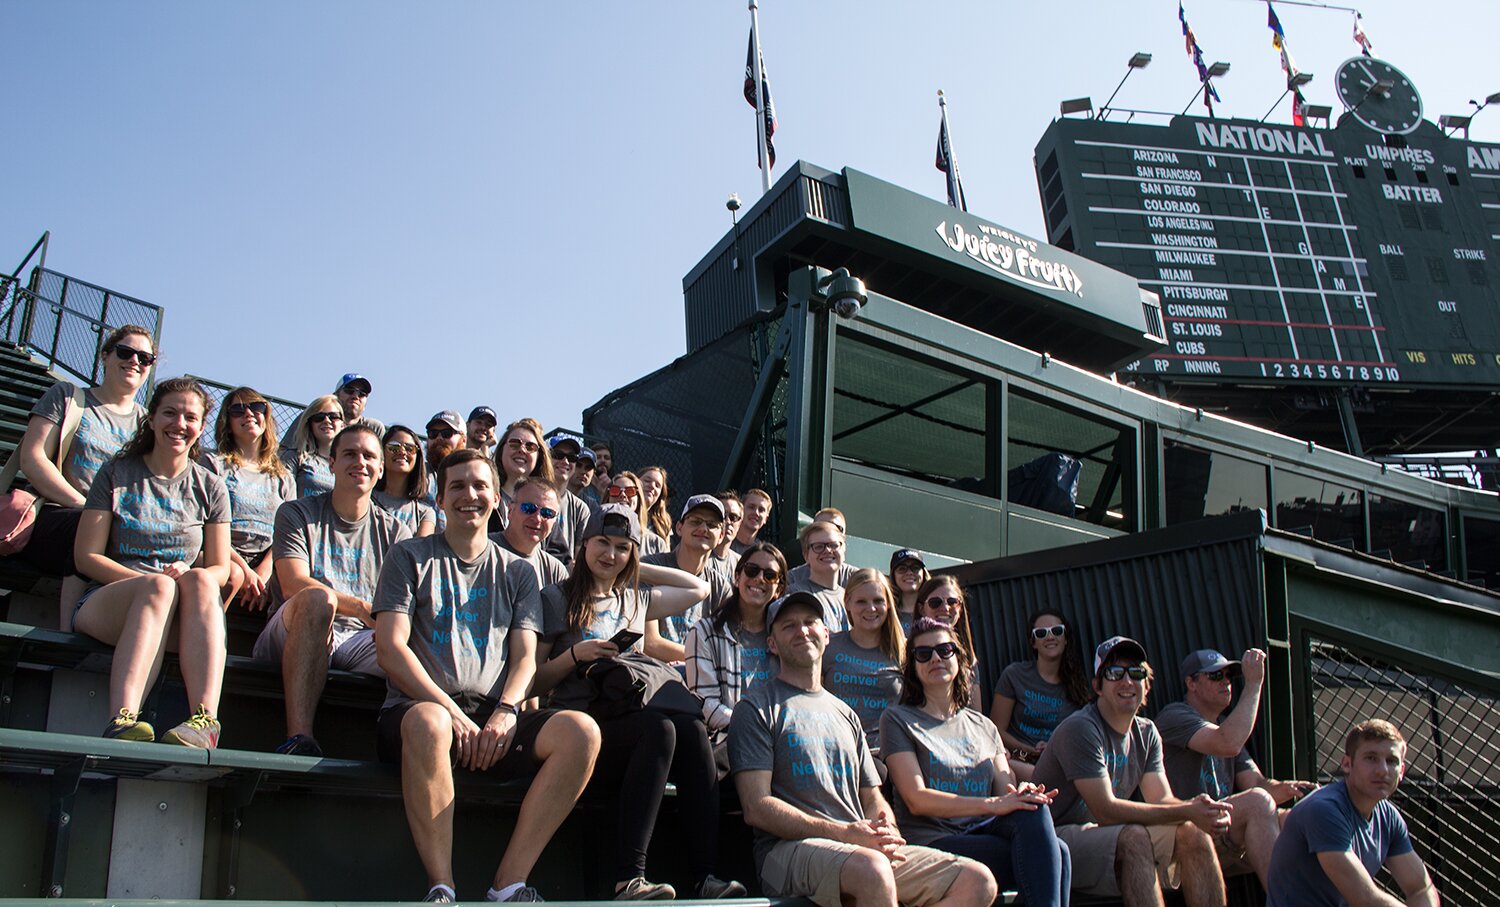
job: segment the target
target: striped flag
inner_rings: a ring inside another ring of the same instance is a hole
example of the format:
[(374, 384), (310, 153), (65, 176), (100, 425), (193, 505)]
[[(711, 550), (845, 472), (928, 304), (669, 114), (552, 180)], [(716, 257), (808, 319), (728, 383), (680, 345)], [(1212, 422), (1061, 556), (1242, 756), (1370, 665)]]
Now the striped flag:
[[(761, 93), (764, 103), (766, 154), (770, 167), (774, 168), (776, 153), (772, 139), (776, 125), (776, 117), (769, 87), (769, 82), (762, 55), (760, 62), (759, 73), (761, 81)], [(757, 107), (755, 76), (755, 41), (752, 33), (747, 54), (743, 90), (744, 97), (753, 108)], [(760, 149), (757, 153), (757, 162), (761, 163)]]
[(1213, 114), (1213, 102), (1221, 100), (1211, 81), (1200, 47), (1193, 32), (1186, 19), (1184, 7), (1179, 0), (1179, 19), (1184, 37), (1186, 50), (1192, 59), (1203, 87), (1203, 102), (1211, 117)]
[(1372, 45), (1362, 26), (1362, 15), (1356, 11), (1355, 15), (1353, 31), (1353, 38), (1361, 48), (1362, 54), (1366, 56), (1373, 56), (1373, 50)]
[(946, 174), (947, 190), (947, 203), (951, 206), (967, 212), (966, 202), (957, 165), (953, 155), (945, 108), (941, 114), (935, 164), (936, 168)]
[(1293, 105), (1292, 122), (1294, 126), (1305, 126), (1305, 100), (1300, 89), (1293, 89)]

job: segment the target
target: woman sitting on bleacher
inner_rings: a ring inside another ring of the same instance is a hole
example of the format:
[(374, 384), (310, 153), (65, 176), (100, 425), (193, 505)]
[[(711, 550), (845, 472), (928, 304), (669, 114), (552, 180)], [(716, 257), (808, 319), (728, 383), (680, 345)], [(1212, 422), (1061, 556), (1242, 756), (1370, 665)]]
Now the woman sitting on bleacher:
[[(719, 800), (715, 762), (701, 715), (665, 712), (644, 708), (613, 717), (596, 716), (603, 741), (590, 786), (609, 790), (617, 802), (618, 820), (612, 855), (615, 865), (615, 899), (650, 900), (675, 898), (673, 886), (645, 879), (647, 852), (668, 779), (676, 785), (678, 814), (686, 845), (685, 860), (694, 879), (697, 898), (744, 896), (742, 884), (718, 880), (711, 874), (718, 856)], [(548, 693), (576, 676), (579, 666), (637, 649), (647, 622), (682, 613), (707, 598), (708, 583), (676, 568), (640, 564), (641, 525), (633, 510), (607, 503), (587, 521), (569, 579), (541, 590), (545, 632), (538, 649), (538, 667), (534, 687), (538, 693)]]
[(306, 497), (332, 490), (331, 451), (332, 440), (344, 426), (343, 408), (337, 396), (325, 395), (312, 400), (299, 418), (293, 436), (292, 449), (282, 451), (283, 460), (294, 475), (297, 497)]
[[(132, 437), (145, 411), (135, 397), (147, 380), (156, 358), (150, 330), (134, 325), (126, 325), (112, 331), (103, 341), (101, 363), (103, 378), (99, 385), (80, 391), (66, 381), (55, 383), (32, 408), (26, 432), (19, 445), (20, 465), (37, 496), (45, 502), (34, 523), (30, 541), (22, 556), (40, 571), (51, 575), (68, 576), (74, 573), (73, 548), (79, 517), (95, 473)], [(76, 396), (82, 403), (70, 444), (64, 445), (63, 427)], [(59, 629), (70, 630), (71, 613), (66, 613)], [(59, 466), (58, 453), (65, 445), (68, 449), (66, 458)]]
[(260, 611), (269, 603), (268, 587), (272, 565), (270, 551), (275, 514), (281, 504), (297, 497), (291, 473), (279, 457), (275, 419), (268, 400), (250, 387), (240, 387), (227, 394), (220, 407), (214, 434), (216, 451), (202, 458), (203, 465), (222, 478), (229, 493), (232, 513), (230, 583), (221, 591), (226, 607), (240, 594), (243, 606)]
[(543, 454), (547, 449), (540, 423), (528, 417), (509, 424), (495, 448), (494, 455), (497, 470), (501, 478), (499, 511), (505, 511), (514, 499), (516, 486), (527, 477), (539, 476), (549, 484), (556, 485), (551, 456)]
[(650, 466), (639, 471), (638, 476), (643, 502), (644, 515), (643, 530), (649, 531), (659, 538), (663, 548), (669, 548), (672, 531), (673, 521), (671, 516), (667, 472), (663, 466)]
[(642, 528), (642, 547), (640, 552), (643, 556), (670, 550), (666, 540), (654, 532), (646, 529), (647, 521), (647, 508), (641, 481), (635, 473), (628, 471), (619, 471), (611, 480), (606, 490), (604, 503), (622, 504), (635, 513)]
[[(220, 726), (216, 718), (226, 654), (224, 617), (219, 591), (229, 580), (231, 504), (224, 480), (198, 464), (200, 436), (209, 403), (206, 391), (192, 378), (174, 378), (156, 385), (145, 422), (117, 456), (99, 470), (88, 494), (74, 552), (80, 573), (93, 582), (77, 605), (73, 624), (79, 631), (116, 647), (110, 675), (110, 709), (118, 716), (105, 728), (104, 737), (138, 741), (155, 740), (154, 729), (137, 716), (167, 648), (177, 649), (182, 680), (196, 713), (161, 737), (162, 742), (204, 748), (216, 747)], [(202, 553), (202, 566), (192, 566)]]
[(433, 535), (438, 524), (435, 508), (429, 503), (428, 478), (422, 447), (415, 432), (402, 425), (394, 424), (386, 430), (382, 440), (384, 451), (384, 469), (372, 492), (372, 501), (401, 520), (416, 538)]
[(971, 676), (967, 689), (971, 699), (963, 705), (985, 712), (986, 697), (978, 687), (977, 668), (979, 657), (975, 647), (967, 613), (965, 592), (956, 577), (937, 575), (929, 578), (918, 591), (915, 618), (927, 617), (947, 624), (952, 628), (956, 640), (968, 651)]

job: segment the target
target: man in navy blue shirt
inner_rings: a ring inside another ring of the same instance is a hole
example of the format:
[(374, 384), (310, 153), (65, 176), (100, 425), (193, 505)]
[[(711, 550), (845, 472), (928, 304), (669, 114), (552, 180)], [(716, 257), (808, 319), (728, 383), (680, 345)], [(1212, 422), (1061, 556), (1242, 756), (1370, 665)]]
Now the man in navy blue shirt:
[[(1404, 819), (1389, 800), (1404, 776), (1406, 743), (1396, 726), (1377, 718), (1360, 723), (1349, 733), (1341, 763), (1344, 778), (1309, 795), (1291, 811), (1273, 850), (1267, 907), (1341, 907), (1346, 904), (1436, 907), (1441, 902), (1422, 861), (1413, 850)], [(1377, 887), (1373, 878), (1383, 864), (1406, 897), (1402, 902)]]

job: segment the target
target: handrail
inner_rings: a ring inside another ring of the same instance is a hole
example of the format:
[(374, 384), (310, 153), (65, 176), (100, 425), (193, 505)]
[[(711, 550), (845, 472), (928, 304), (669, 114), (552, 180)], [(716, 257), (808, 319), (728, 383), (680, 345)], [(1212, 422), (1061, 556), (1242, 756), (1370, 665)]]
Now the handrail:
[[(284, 432), (304, 410), (307, 405), (258, 391), (270, 403), (274, 417), (274, 428), (277, 433)], [(214, 407), (220, 405), (227, 395), (238, 386), (192, 374), (185, 376), (192, 378), (202, 384), (208, 392)], [(204, 443), (206, 447), (214, 447), (212, 430), (205, 426), (204, 435)]]
[(46, 253), (50, 238), (50, 230), (43, 233), (10, 275), (0, 281), (0, 301), (5, 301), (5, 308), (0, 313), (0, 320), (6, 323), (5, 334), (9, 336), (9, 330), (17, 300), (12, 292), (19, 284), (19, 276), (36, 253), (41, 250), (41, 257), (38, 263), (38, 268), (45, 268)]
[[(55, 368), (85, 383), (96, 384), (101, 378), (101, 340), (106, 333), (126, 324), (137, 324), (149, 330), (158, 350), (164, 312), (161, 307), (39, 266), (32, 270), (28, 288), (23, 291), (15, 284), (10, 289), (15, 298), (10, 317), (2, 319), (5, 336), (37, 355), (48, 368)], [(153, 371), (151, 382), (140, 391), (143, 399), (149, 395), (156, 379)], [(20, 328), (16, 329), (14, 311), (19, 306), (22, 312)]]

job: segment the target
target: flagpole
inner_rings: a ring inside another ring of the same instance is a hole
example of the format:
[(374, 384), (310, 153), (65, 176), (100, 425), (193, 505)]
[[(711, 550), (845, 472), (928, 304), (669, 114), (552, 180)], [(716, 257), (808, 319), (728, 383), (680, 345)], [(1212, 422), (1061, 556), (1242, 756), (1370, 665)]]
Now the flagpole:
[(757, 128), (759, 145), (758, 155), (761, 172), (763, 194), (770, 190), (770, 166), (767, 143), (765, 116), (764, 81), (764, 71), (758, 34), (758, 0), (749, 0), (748, 7), (751, 17), (751, 37), (753, 48)]

